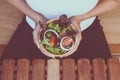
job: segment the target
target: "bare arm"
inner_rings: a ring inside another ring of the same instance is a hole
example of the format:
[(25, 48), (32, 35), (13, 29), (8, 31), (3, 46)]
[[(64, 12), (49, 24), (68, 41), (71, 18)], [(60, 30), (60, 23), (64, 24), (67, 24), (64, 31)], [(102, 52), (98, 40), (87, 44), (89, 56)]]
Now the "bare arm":
[(83, 17), (82, 18), (83, 20), (91, 17), (96, 16), (103, 13), (110, 11), (116, 8), (120, 3), (120, 1), (118, 0), (100, 0), (99, 2), (94, 9), (93, 9), (87, 13), (82, 15), (79, 15), (78, 17), (80, 17), (80, 22), (81, 20), (81, 16)]
[[(118, 6), (119, 3), (118, 0), (114, 1), (116, 0), (100, 0), (98, 4), (97, 4), (95, 8), (90, 11), (86, 13), (85, 14), (72, 16), (70, 19), (72, 24), (77, 27), (75, 28), (78, 30), (79, 34), (76, 34), (80, 37), (78, 38), (80, 42), (82, 40), (82, 36), (80, 26), (81, 21), (91, 17), (96, 16), (103, 13), (110, 11), (114, 9)], [(77, 46), (78, 46), (78, 44), (74, 44)], [(76, 48), (76, 50), (77, 50), (77, 49)], [(67, 54), (67, 56), (68, 56), (68, 55)]]
[(41, 27), (40, 28), (41, 25), (39, 23), (40, 20), (41, 24), (42, 24), (46, 23), (47, 20), (42, 14), (35, 11), (31, 8), (29, 6), (26, 2), (26, 0), (6, 0), (8, 3), (15, 7), (27, 16), (31, 18), (35, 23), (36, 25), (33, 31), (33, 38), (34, 42), (39, 49), (39, 35)]
[[(27, 16), (28, 16), (33, 20), (34, 20), (36, 24), (39, 20), (42, 21), (45, 20), (42, 18), (44, 18), (42, 14), (39, 13), (39, 14), (29, 7), (29, 6), (26, 2), (26, 0), (6, 0), (7, 2), (18, 9)], [(42, 19), (43, 20), (41, 20), (41, 19)]]

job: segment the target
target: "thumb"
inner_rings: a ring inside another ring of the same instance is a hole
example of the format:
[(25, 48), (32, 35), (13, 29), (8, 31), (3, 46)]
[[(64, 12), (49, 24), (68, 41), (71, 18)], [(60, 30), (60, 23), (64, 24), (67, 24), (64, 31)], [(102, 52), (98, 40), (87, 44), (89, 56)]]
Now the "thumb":
[(38, 49), (40, 49), (39, 41), (36, 41), (35, 43)]
[(39, 43), (39, 41), (35, 35), (33, 35), (33, 40), (35, 44), (37, 47), (38, 48), (40, 48)]

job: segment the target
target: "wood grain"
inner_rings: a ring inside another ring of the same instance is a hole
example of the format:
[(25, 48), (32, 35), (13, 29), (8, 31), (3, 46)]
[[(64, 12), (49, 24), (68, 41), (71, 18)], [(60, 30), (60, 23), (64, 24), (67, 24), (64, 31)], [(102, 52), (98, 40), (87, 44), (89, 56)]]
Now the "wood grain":
[(10, 39), (12, 35), (16, 29), (18, 25), (21, 21), (23, 17), (23, 14), (15, 8), (10, 5), (9, 4), (4, 1), (6, 0), (0, 0), (0, 44), (3, 43), (3, 44), (7, 44)]
[(30, 68), (29, 70), (30, 66), (30, 61), (26, 59), (19, 59), (17, 65), (17, 73), (16, 80), (29, 80), (29, 74)]
[(109, 44), (109, 46), (110, 50), (113, 55), (120, 55), (120, 44)]
[(118, 59), (116, 58), (112, 58), (108, 60), (108, 68), (109, 76), (109, 80), (120, 80), (120, 64)]
[(105, 63), (104, 59), (96, 58), (98, 59), (94, 59), (93, 62), (93, 68), (94, 80), (107, 80), (106, 69)]
[(103, 14), (99, 15), (99, 19), (101, 20), (101, 24), (103, 27), (103, 29), (105, 33), (105, 35), (109, 44), (120, 44), (120, 5), (119, 7), (113, 10)]
[(6, 47), (6, 45), (4, 44), (0, 44), (0, 57), (4, 51)]
[(66, 59), (62, 61), (62, 65), (63, 75), (63, 79), (61, 80), (76, 80), (75, 66), (75, 61), (72, 59)]
[[(84, 58), (82, 59), (80, 59), (75, 62), (75, 60), (73, 59), (66, 59), (62, 60), (56, 59), (50, 59), (46, 60), (47, 63), (44, 67), (45, 61), (44, 59), (35, 59), (31, 61), (32, 60), (24, 59), (15, 60), (13, 59), (8, 59), (0, 60), (0, 80), (120, 80), (120, 64), (118, 59), (116, 58), (111, 58), (107, 60), (106, 59), (106, 64), (105, 61), (105, 60), (101, 58), (96, 58), (92, 60), (91, 60)], [(44, 77), (47, 77), (47, 79), (44, 79)], [(90, 77), (93, 76), (92, 78)], [(61, 64), (60, 62), (61, 60)], [(45, 72), (45, 76), (44, 74)], [(33, 77), (35, 78), (32, 78)]]
[(79, 59), (77, 62), (78, 76), (78, 80), (92, 80), (91, 73), (91, 68), (90, 61), (87, 59)]
[(45, 79), (44, 75), (45, 77), (45, 60), (41, 59), (34, 59), (36, 60), (32, 60), (32, 80), (44, 80)]
[(2, 73), (1, 80), (14, 80), (14, 76), (15, 66), (15, 60), (9, 59), (5, 59), (7, 60), (3, 60)]
[(56, 59), (49, 59), (47, 62), (47, 80), (60, 80), (60, 61)]

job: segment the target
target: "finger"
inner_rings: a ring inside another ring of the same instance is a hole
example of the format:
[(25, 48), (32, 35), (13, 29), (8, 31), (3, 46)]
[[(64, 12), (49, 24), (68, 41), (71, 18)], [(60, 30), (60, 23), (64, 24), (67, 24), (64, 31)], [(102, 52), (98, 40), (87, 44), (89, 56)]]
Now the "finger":
[(33, 40), (37, 47), (40, 48), (39, 44), (39, 40), (36, 33), (34, 31), (33, 33)]
[(40, 49), (40, 45), (39, 42), (36, 42), (37, 48)]
[(35, 29), (36, 30), (40, 30), (41, 29), (41, 25), (38, 23), (37, 22)]
[(34, 39), (34, 43), (35, 43), (38, 49), (40, 48), (39, 41), (40, 40)]
[(34, 42), (39, 50), (40, 46), (39, 41), (35, 40)]
[(41, 28), (45, 27), (46, 25), (46, 21), (42, 23), (39, 21), (39, 24)]

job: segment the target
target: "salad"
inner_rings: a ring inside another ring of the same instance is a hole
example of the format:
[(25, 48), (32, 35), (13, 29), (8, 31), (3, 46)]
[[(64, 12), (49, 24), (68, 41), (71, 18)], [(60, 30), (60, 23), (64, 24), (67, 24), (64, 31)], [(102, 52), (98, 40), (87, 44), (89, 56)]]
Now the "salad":
[(72, 25), (70, 21), (67, 17), (66, 15), (61, 15), (59, 18), (59, 19), (52, 20), (48, 21), (45, 27), (41, 30), (40, 39), (40, 45), (42, 45), (49, 53), (57, 55), (64, 54), (73, 48), (75, 40), (75, 37), (77, 33), (77, 30), (74, 30)]

